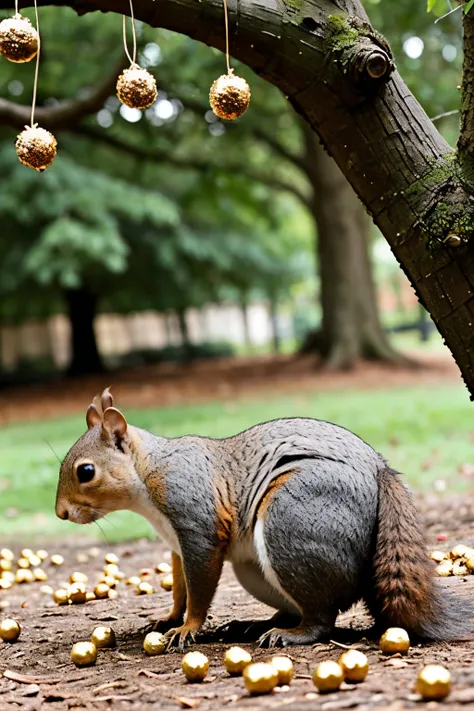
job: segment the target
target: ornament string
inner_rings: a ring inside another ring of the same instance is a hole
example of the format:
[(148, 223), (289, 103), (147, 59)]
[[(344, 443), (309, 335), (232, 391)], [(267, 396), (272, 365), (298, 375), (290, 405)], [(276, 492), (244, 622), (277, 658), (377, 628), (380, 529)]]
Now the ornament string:
[(229, 43), (229, 36), (228, 17), (227, 0), (223, 0), (224, 11), (225, 25), (225, 29), (226, 55), (227, 71), (230, 75), (233, 71), (230, 66)]
[(38, 35), (38, 46), (37, 50), (35, 71), (33, 91), (33, 96), (31, 114), (31, 127), (35, 126), (34, 125), (34, 117), (36, 105), (37, 92), (39, 69), (40, 53), (41, 45), (40, 32), (38, 10), (37, 4), (37, 0), (34, 0), (35, 15), (36, 23), (36, 28)]
[(130, 14), (132, 25), (133, 49), (133, 59), (129, 52), (127, 44), (126, 25), (126, 17), (127, 16), (123, 15), (123, 39), (125, 52), (127, 57), (132, 65), (136, 64), (137, 50), (137, 41), (134, 12), (132, 0), (130, 0)]

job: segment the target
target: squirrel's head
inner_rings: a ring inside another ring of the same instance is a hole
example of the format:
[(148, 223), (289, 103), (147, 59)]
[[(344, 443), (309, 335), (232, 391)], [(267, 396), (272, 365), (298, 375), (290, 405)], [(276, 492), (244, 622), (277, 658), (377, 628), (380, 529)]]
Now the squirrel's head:
[(107, 388), (100, 398), (96, 397), (87, 410), (86, 419), (88, 430), (72, 447), (61, 464), (56, 503), (56, 513), (59, 518), (81, 524), (90, 523), (113, 511), (129, 508), (138, 482), (138, 477), (132, 460), (130, 447), (133, 438), (124, 416), (120, 411), (113, 407), (113, 397)]

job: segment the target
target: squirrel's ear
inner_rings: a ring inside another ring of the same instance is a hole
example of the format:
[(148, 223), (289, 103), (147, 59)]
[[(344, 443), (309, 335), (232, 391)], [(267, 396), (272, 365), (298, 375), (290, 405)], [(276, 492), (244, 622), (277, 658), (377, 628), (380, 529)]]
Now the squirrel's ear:
[(105, 414), (105, 411), (109, 408), (113, 406), (113, 397), (111, 393), (110, 394), (110, 389), (108, 386), (103, 392), (101, 396), (101, 402), (102, 410)]
[(90, 429), (97, 425), (102, 423), (102, 420), (98, 411), (95, 404), (91, 404), (88, 408), (86, 415), (86, 422), (89, 430)]
[(117, 409), (113, 407), (109, 407), (104, 411), (102, 428), (115, 439), (122, 439), (127, 430), (127, 423), (123, 414)]

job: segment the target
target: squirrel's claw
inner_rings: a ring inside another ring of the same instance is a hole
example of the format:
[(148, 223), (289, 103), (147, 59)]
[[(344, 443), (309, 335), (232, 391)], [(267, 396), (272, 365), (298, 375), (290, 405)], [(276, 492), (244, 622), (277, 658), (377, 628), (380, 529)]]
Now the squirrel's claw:
[(259, 638), (258, 643), (260, 647), (266, 647), (270, 648), (277, 647), (286, 646), (284, 639), (284, 631), (277, 628), (273, 628), (266, 632)]
[(185, 648), (195, 642), (196, 630), (190, 628), (183, 624), (181, 627), (175, 628), (168, 631), (165, 635), (168, 639), (168, 650), (176, 646), (179, 652), (183, 652)]

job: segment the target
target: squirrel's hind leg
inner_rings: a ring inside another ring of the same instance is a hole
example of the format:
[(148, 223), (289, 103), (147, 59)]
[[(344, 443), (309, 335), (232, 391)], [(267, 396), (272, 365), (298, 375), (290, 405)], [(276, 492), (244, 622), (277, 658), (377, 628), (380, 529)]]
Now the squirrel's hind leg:
[(259, 644), (262, 647), (283, 647), (293, 645), (313, 644), (321, 641), (328, 640), (334, 625), (335, 619), (332, 624), (328, 624), (312, 623), (303, 621), (299, 626), (291, 629), (285, 629), (273, 628), (260, 637)]

